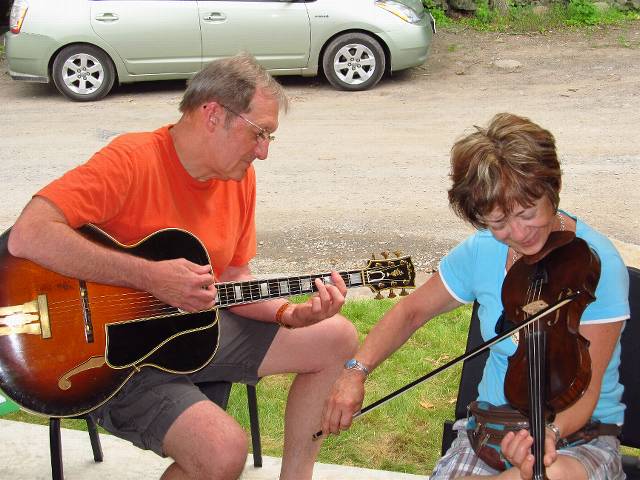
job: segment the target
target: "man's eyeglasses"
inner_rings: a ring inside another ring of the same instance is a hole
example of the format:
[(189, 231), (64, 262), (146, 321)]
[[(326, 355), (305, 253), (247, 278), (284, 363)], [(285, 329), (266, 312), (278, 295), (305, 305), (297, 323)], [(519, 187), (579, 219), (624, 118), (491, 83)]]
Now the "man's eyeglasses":
[(234, 115), (244, 120), (247, 124), (251, 126), (257, 130), (256, 138), (260, 140), (267, 142), (273, 142), (276, 137), (263, 128), (259, 126), (241, 114), (224, 105), (220, 105)]

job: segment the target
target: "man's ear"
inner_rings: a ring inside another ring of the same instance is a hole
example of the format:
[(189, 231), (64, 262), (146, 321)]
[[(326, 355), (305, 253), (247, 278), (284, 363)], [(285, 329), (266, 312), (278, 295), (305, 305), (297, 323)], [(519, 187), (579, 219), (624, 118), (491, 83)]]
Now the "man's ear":
[(202, 107), (202, 111), (201, 111), (203, 119), (208, 129), (215, 129), (220, 122), (222, 121), (223, 109), (220, 104), (214, 101), (206, 103)]

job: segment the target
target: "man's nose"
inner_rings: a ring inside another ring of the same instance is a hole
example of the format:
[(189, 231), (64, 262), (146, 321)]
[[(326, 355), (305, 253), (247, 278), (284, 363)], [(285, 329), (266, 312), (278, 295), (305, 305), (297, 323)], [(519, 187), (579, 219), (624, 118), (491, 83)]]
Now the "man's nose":
[(267, 159), (270, 142), (269, 141), (259, 140), (256, 146), (255, 153), (257, 158), (261, 160)]

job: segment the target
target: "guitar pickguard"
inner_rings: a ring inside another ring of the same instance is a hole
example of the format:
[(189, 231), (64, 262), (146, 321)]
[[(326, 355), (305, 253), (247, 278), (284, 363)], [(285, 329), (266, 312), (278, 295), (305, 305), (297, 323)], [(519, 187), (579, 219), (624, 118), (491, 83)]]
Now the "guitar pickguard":
[[(179, 316), (107, 325), (107, 344), (106, 355), (109, 366), (117, 369), (135, 366), (154, 366), (163, 370), (178, 373), (190, 373), (202, 368), (213, 356), (218, 346), (218, 325), (216, 312), (193, 313)], [(150, 329), (148, 323), (152, 323), (154, 329)]]

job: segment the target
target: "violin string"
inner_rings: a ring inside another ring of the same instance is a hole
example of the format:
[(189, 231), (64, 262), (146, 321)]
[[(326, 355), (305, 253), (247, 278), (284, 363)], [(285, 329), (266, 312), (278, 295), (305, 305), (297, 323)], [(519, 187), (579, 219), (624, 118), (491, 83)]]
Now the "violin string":
[[(528, 365), (530, 392), (529, 390), (530, 429), (535, 443), (534, 448), (535, 468), (534, 472), (538, 472), (537, 475), (543, 470), (543, 455), (539, 452), (543, 452), (544, 441), (542, 425), (543, 423), (542, 414), (542, 374), (544, 357), (542, 355), (541, 338), (542, 336), (539, 321), (535, 321), (531, 326), (526, 327), (527, 331), (525, 336), (529, 358)], [(527, 304), (540, 299), (542, 290), (542, 279), (536, 279), (533, 283), (528, 285), (526, 298)]]
[[(544, 330), (539, 324), (545, 320), (539, 320), (536, 324), (537, 331), (535, 337), (536, 360), (534, 363), (536, 370), (536, 390), (535, 405), (536, 433), (537, 453), (536, 458), (538, 475), (540, 475), (544, 468), (543, 464), (544, 442), (544, 397), (544, 378), (546, 355), (544, 348), (545, 343)], [(542, 294), (543, 283), (542, 279), (538, 279), (537, 284), (537, 299), (541, 298)]]

